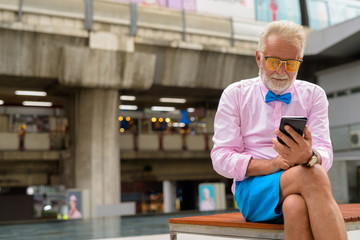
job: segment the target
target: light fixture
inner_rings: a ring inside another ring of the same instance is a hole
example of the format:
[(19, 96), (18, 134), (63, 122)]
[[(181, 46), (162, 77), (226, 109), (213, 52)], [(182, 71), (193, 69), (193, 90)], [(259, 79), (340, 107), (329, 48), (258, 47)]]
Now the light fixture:
[(120, 98), (120, 100), (127, 101), (135, 101), (136, 99), (136, 97), (134, 96), (125, 95), (121, 95)]
[(151, 109), (153, 111), (164, 111), (169, 112), (177, 110), (174, 108), (176, 107), (162, 106), (152, 106)]
[(17, 95), (35, 96), (46, 96), (47, 94), (46, 92), (40, 91), (28, 91), (20, 90), (16, 90), (15, 93)]
[(0, 105), (3, 105), (4, 103), (4, 101), (2, 100), (0, 100)]
[(188, 112), (190, 113), (195, 112), (195, 108), (188, 108), (187, 111)]
[(53, 105), (52, 102), (48, 102), (32, 101), (24, 101), (21, 103), (25, 106), (32, 106), (47, 107), (51, 107)]
[(123, 121), (123, 117), (121, 116), (119, 116), (118, 119), (119, 121)]
[(168, 123), (172, 120), (170, 118), (166, 118), (165, 121), (166, 122)]
[(137, 110), (138, 108), (138, 106), (134, 105), (120, 105), (119, 108), (121, 110)]
[(153, 117), (151, 119), (152, 122), (156, 122), (157, 120), (157, 118)]
[(185, 127), (185, 123), (174, 122), (172, 125), (174, 126), (172, 127)]
[(186, 103), (186, 99), (182, 98), (160, 98), (160, 100), (159, 98), (160, 102), (171, 103)]
[(128, 116), (124, 119), (126, 119), (126, 121), (130, 121), (132, 119)]

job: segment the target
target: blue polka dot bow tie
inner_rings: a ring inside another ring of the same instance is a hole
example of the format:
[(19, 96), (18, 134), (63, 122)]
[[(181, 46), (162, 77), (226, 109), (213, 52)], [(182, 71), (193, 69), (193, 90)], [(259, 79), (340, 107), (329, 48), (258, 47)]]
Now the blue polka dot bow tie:
[(281, 101), (287, 104), (289, 104), (291, 100), (291, 93), (287, 93), (282, 95), (277, 95), (271, 91), (268, 91), (268, 92), (265, 97), (265, 101), (266, 103), (271, 102), (276, 100)]

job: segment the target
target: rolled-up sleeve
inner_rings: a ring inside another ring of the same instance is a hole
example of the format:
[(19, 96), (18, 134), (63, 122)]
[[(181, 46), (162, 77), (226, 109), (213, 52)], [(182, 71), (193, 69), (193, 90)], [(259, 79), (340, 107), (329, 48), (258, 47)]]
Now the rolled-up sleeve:
[(238, 181), (244, 180), (248, 165), (252, 157), (249, 153), (244, 152), (244, 144), (241, 132), (241, 121), (239, 105), (239, 100), (229, 94), (228, 89), (225, 89), (221, 97), (214, 122), (214, 134), (213, 138), (214, 146), (211, 152), (212, 163), (215, 171), (221, 175), (228, 178), (232, 178)]
[(312, 106), (308, 121), (309, 128), (311, 132), (312, 136), (312, 147), (321, 155), (322, 161), (322, 165), (328, 172), (331, 167), (333, 162), (333, 151), (331, 142), (329, 129), (328, 110), (328, 101), (325, 93), (320, 87), (316, 87), (314, 91), (314, 96), (312, 100)]

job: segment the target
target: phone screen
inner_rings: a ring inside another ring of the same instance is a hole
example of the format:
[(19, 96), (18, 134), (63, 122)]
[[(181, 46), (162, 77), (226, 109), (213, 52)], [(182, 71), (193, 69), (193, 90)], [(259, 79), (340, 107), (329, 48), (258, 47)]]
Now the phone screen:
[[(307, 120), (307, 118), (305, 117), (287, 116), (283, 116), (281, 120), (279, 129), (286, 135), (295, 141), (291, 136), (289, 133), (288, 134), (284, 128), (287, 125), (291, 126), (301, 137), (303, 134), (304, 130)], [(284, 145), (287, 145), (281, 140), (278, 136), (278, 141)]]

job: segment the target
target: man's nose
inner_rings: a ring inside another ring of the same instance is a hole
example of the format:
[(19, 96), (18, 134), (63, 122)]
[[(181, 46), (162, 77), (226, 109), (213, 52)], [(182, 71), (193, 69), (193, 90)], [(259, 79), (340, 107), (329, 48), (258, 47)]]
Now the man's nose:
[(285, 62), (281, 62), (280, 66), (279, 67), (276, 72), (281, 75), (285, 75), (286, 73), (286, 69)]

